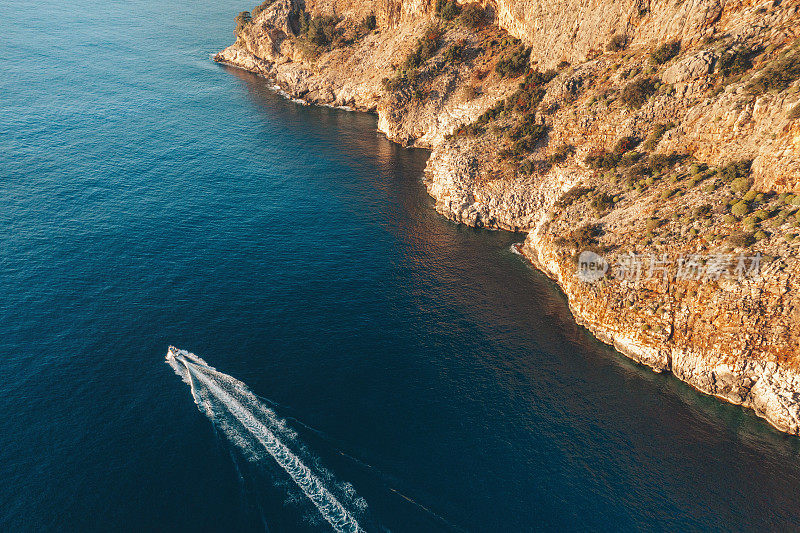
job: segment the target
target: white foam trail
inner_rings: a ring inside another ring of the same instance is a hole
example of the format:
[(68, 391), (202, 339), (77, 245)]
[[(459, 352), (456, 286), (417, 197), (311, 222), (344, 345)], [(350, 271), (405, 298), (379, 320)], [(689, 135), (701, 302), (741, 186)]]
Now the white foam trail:
[[(248, 455), (260, 457), (255, 450), (247, 449), (247, 437), (253, 437), (291, 478), (314, 505), (323, 517), (337, 532), (352, 533), (363, 531), (354, 517), (325, 486), (322, 482), (281, 439), (281, 436), (293, 440), (293, 434), (273, 411), (267, 407), (240, 381), (211, 367), (200, 358), (188, 352), (170, 347), (165, 360), (190, 387), (195, 402), (205, 414), (220, 426), (228, 438)], [(221, 408), (235, 418), (248, 434), (239, 434), (240, 429), (222, 419)]]

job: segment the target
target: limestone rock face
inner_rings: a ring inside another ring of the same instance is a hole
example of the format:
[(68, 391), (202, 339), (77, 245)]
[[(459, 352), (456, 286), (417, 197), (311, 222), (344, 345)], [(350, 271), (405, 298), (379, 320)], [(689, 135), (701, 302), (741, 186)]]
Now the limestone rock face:
[(670, 84), (685, 83), (692, 80), (707, 76), (713, 72), (713, 68), (717, 58), (714, 53), (708, 50), (703, 51), (677, 62), (668, 68), (662, 75), (662, 80), (666, 83)]
[[(667, 371), (702, 391), (750, 408), (781, 430), (800, 435), (800, 229), (800, 157), (800, 78), (778, 88), (754, 89), (754, 81), (800, 51), (800, 6), (795, 2), (736, 0), (500, 0), (484, 2), (490, 22), (477, 28), (437, 20), (430, 0), (275, 0), (215, 59), (267, 77), (293, 98), (378, 113), (378, 129), (398, 143), (431, 148), (424, 182), (440, 213), (457, 222), (479, 227), (528, 232), (520, 252), (562, 286), (576, 320), (626, 355), (659, 371)], [(602, 249), (609, 261), (618, 261), (624, 253), (679, 258), (723, 255), (763, 254), (765, 263), (757, 279), (606, 278), (591, 284), (578, 277), (576, 230), (583, 230), (594, 249)], [(503, 78), (494, 67), (513, 47), (512, 35), (531, 48), (531, 66), (541, 71), (556, 69), (541, 86), (534, 109), (525, 111), (542, 135), (521, 149), (516, 144), (520, 77)], [(297, 33), (297, 13), (337, 17), (337, 32), (354, 37), (326, 47), (313, 47)], [(689, 170), (694, 166), (721, 167), (740, 160), (751, 160), (752, 196), (747, 200), (711, 171)], [(410, 72), (403, 64), (433, 23), (442, 31), (436, 51), (410, 71), (414, 81), (399, 79)], [(589, 163), (595, 155), (612, 153), (622, 141), (640, 144), (612, 166), (599, 169)], [(673, 39), (681, 42), (675, 57), (658, 62), (652, 56), (657, 47)], [(642, 161), (676, 160), (672, 167), (641, 174)], [(377, 30), (364, 32), (359, 24), (369, 15), (376, 15)], [(731, 205), (747, 202), (751, 216), (733, 216)], [(755, 244), (740, 235), (750, 225), (759, 230)], [(620, 46), (608, 47), (613, 35)], [(477, 120), (489, 110), (492, 118)]]
[(610, 37), (615, 34), (627, 35), (632, 46), (662, 42), (672, 38), (683, 39), (698, 39), (715, 23), (719, 21), (726, 8), (735, 3), (722, 0), (688, 0), (683, 2), (626, 0), (610, 2), (598, 2), (590, 0), (500, 0), (498, 4), (500, 16), (499, 24), (534, 47), (534, 53), (549, 67), (562, 60), (574, 63), (585, 61), (592, 50), (604, 50)]

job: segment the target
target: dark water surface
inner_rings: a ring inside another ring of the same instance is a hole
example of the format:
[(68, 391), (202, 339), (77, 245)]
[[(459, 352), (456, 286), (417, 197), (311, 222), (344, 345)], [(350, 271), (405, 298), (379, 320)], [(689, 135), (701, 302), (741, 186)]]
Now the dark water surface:
[(435, 213), (420, 181), (427, 153), (399, 148), (376, 133), (374, 116), (296, 105), (270, 93), (263, 80), (215, 65), (208, 56), (231, 41), (232, 15), (251, 6), (233, 2), (79, 1), (38, 3), (13, 0), (0, 3), (0, 448), (0, 530), (253, 530), (300, 531), (326, 529), (316, 511), (269, 460), (250, 462), (194, 405), (189, 389), (163, 361), (169, 343), (193, 351), (270, 401), (303, 443), (304, 453), (341, 483), (350, 482), (368, 507), (357, 512), (365, 528), (399, 530), (523, 531), (537, 529), (800, 529), (798, 440), (778, 433), (749, 413), (697, 393), (670, 377), (656, 375), (620, 357), (574, 324), (562, 297), (551, 283), (508, 250), (522, 236), (473, 230), (449, 223)]

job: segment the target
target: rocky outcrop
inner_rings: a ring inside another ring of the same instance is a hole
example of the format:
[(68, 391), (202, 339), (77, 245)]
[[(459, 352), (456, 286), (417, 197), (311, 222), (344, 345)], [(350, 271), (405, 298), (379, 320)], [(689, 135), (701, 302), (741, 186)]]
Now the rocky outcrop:
[[(676, 283), (623, 282), (608, 286), (590, 284), (577, 279), (575, 263), (564, 261), (541, 225), (530, 233), (521, 250), (532, 262), (556, 280), (565, 292), (576, 319), (597, 337), (631, 358), (660, 371), (668, 371), (700, 391), (752, 409), (779, 429), (796, 435), (800, 430), (800, 373), (788, 360), (797, 354), (796, 340), (781, 335), (795, 327), (798, 312), (797, 296), (787, 294), (798, 278), (797, 264), (779, 276), (767, 271), (760, 280), (729, 283), (725, 286), (694, 284), (692, 292)], [(653, 324), (658, 322), (667, 325), (661, 330), (642, 329), (640, 324)], [(765, 312), (773, 316), (758, 316)], [(651, 318), (660, 313), (657, 321)]]
[[(456, 89), (466, 83), (472, 71), (467, 65), (460, 68), (447, 65), (440, 56), (427, 68), (437, 71), (424, 101), (411, 102), (388, 99), (382, 85), (384, 79), (394, 74), (395, 69), (413, 48), (417, 40), (434, 19), (421, 5), (403, 3), (403, 9), (371, 9), (369, 3), (346, 5), (337, 9), (339, 2), (316, 4), (321, 13), (348, 13), (358, 21), (369, 13), (379, 12), (392, 27), (367, 34), (351, 47), (335, 48), (314, 60), (309, 59), (308, 43), (296, 39), (290, 23), (292, 13), (302, 6), (292, 0), (277, 0), (260, 14), (237, 39), (236, 43), (216, 55), (214, 60), (251, 71), (274, 81), (293, 97), (316, 103), (350, 107), (361, 110), (378, 112), (379, 129), (396, 142), (430, 148), (442, 142), (445, 136), (461, 125), (472, 122), (487, 108), (506, 95), (514, 85), (512, 81), (494, 79), (482, 85), (480, 93), (468, 98)], [(468, 32), (455, 30), (446, 37), (449, 43), (462, 40), (477, 42), (481, 37)]]
[[(476, 24), (438, 21), (430, 1), (276, 0), (260, 13), (216, 59), (270, 78), (293, 98), (377, 112), (379, 129), (396, 142), (432, 148), (424, 180), (438, 211), (452, 220), (473, 226), (529, 232), (519, 251), (562, 286), (576, 320), (626, 355), (659, 371), (667, 371), (702, 391), (750, 408), (782, 431), (800, 434), (800, 264), (796, 259), (800, 237), (800, 99), (800, 75), (791, 74), (794, 57), (800, 66), (799, 7), (791, 2), (731, 0), (619, 0), (499, 0), (486, 4), (486, 21)], [(513, 36), (530, 49), (531, 74), (502, 77), (495, 66), (519, 47)], [(609, 274), (590, 282), (580, 275), (579, 252), (589, 250), (603, 257)], [(324, 44), (313, 43), (299, 22), (323, 15), (333, 39)], [(742, 276), (741, 265), (759, 257), (758, 275)], [(638, 276), (619, 270), (630, 257), (637, 260)], [(436, 40), (424, 57), (409, 61), (433, 35)], [(364, 20), (374, 14), (377, 28), (365, 30)], [(731, 261), (722, 276), (717, 262)], [(690, 261), (697, 276), (685, 276)], [(652, 275), (658, 257), (661, 270)]]

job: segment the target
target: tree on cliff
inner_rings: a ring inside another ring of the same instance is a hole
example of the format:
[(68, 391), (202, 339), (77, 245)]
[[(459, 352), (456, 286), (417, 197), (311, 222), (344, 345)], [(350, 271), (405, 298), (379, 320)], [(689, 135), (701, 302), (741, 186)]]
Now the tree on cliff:
[(246, 11), (242, 11), (235, 17), (236, 27), (234, 33), (237, 38), (245, 28), (252, 22), (252, 18), (250, 12)]
[(329, 16), (320, 16), (312, 18), (309, 22), (306, 36), (309, 41), (318, 46), (324, 46), (329, 44), (334, 41), (336, 34), (336, 26), (338, 22), (337, 18)]

